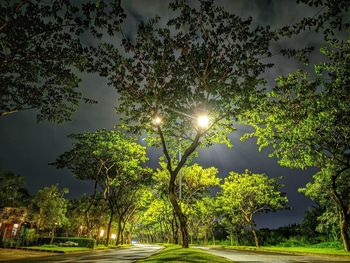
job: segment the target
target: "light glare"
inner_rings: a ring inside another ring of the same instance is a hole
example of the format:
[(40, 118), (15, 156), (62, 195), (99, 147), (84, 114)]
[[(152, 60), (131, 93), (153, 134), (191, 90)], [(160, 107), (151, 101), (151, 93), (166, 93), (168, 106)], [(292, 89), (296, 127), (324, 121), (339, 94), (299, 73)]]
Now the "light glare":
[(204, 115), (200, 116), (197, 119), (198, 126), (203, 129), (207, 128), (209, 125), (209, 120), (208, 116)]
[(161, 125), (162, 121), (162, 119), (158, 116), (154, 118), (153, 121), (154, 125), (158, 126)]

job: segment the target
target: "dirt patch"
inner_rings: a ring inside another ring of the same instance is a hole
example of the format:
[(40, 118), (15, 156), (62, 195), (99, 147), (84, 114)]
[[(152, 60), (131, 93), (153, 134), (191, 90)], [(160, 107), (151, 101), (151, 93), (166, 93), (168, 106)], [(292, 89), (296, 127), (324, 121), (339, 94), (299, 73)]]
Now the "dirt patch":
[(49, 256), (58, 255), (55, 253), (45, 252), (35, 251), (31, 251), (19, 249), (8, 249), (0, 248), (0, 262), (16, 260), (18, 260), (26, 258), (30, 258), (45, 257)]

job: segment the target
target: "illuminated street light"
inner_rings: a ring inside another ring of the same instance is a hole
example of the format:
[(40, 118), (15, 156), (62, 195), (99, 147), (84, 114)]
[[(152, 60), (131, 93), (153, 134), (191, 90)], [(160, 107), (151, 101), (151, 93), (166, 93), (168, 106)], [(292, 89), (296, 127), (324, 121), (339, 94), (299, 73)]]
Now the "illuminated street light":
[(162, 120), (161, 117), (157, 116), (153, 119), (153, 124), (156, 126), (158, 126), (162, 124)]
[(100, 232), (100, 237), (103, 237), (104, 233), (104, 232), (103, 228)]
[(111, 239), (116, 239), (116, 234), (111, 234)]
[(204, 115), (202, 115), (197, 118), (197, 123), (199, 127), (199, 128), (204, 129), (208, 128), (209, 124), (209, 120), (208, 116)]

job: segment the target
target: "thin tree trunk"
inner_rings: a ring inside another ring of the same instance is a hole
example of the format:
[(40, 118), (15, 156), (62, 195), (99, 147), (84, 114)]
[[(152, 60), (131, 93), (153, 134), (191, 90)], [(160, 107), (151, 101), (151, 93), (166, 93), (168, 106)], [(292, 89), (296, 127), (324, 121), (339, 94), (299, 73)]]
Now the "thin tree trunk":
[(52, 245), (54, 239), (55, 233), (55, 227), (53, 227), (51, 236), (50, 245)]
[(126, 222), (122, 220), (122, 224), (121, 235), (121, 244), (124, 244), (124, 235), (125, 231), (124, 233)]
[(120, 244), (121, 236), (121, 231), (122, 233), (121, 226), (121, 219), (119, 216), (118, 221), (118, 231), (117, 236), (116, 245), (119, 245)]
[(251, 229), (254, 239), (256, 247), (259, 247), (259, 241), (255, 230), (252, 226)]
[(111, 226), (113, 221), (114, 211), (115, 210), (111, 209), (110, 218), (109, 220), (107, 232), (106, 243), (107, 247), (109, 244), (110, 238)]

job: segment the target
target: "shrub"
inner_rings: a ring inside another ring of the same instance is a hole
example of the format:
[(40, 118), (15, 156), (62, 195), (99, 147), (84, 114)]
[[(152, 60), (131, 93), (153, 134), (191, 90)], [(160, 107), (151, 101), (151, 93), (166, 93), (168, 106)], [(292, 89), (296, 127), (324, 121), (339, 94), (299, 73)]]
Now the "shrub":
[(323, 242), (316, 244), (311, 245), (310, 247), (319, 248), (333, 248), (343, 250), (344, 248), (342, 242), (338, 241), (334, 241), (332, 242)]
[(78, 247), (79, 245), (78, 243), (71, 241), (67, 241), (63, 243), (58, 243), (58, 246), (67, 247)]
[(277, 246), (282, 247), (304, 247), (307, 245), (301, 241), (294, 238), (291, 238), (283, 242), (278, 243)]
[[(79, 248), (80, 247), (94, 248), (96, 245), (96, 240), (92, 238), (88, 238), (72, 237), (55, 237), (53, 241), (53, 243), (59, 244), (60, 243), (64, 243), (70, 241), (78, 244)], [(51, 240), (51, 238), (47, 237), (41, 237), (43, 238), (38, 238), (37, 243), (37, 245), (41, 246), (39, 245), (49, 244)]]

